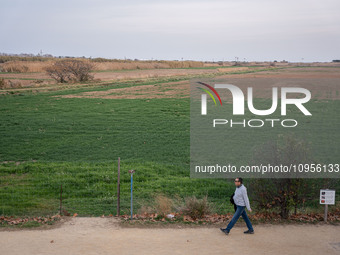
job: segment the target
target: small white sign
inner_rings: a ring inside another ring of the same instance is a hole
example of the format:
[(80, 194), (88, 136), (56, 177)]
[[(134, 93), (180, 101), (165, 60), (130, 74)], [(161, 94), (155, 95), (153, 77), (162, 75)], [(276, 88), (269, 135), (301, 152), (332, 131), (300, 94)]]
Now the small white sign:
[(333, 205), (335, 204), (335, 190), (323, 189), (321, 189), (320, 192), (320, 204), (324, 204)]

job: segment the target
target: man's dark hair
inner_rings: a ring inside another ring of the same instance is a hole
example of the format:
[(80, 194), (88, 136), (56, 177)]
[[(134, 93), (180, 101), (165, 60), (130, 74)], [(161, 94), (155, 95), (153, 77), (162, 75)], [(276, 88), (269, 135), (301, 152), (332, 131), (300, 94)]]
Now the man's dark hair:
[(237, 178), (242, 185), (243, 183), (243, 179), (240, 177)]

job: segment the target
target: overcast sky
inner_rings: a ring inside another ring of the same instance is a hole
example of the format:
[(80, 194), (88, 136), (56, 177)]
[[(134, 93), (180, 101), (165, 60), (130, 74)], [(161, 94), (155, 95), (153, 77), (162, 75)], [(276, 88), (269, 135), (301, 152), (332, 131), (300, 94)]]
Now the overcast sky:
[(163, 59), (226, 60), (234, 60), (236, 56), (240, 60), (253, 61), (283, 60), (294, 61), (329, 61), (340, 58), (340, 0), (287, 0), (283, 1), (265, 0), (212, 0), (208, 1), (192, 0), (55, 0), (0, 0), (0, 52), (11, 53), (39, 53), (41, 49), (44, 54), (94, 57), (144, 59)]

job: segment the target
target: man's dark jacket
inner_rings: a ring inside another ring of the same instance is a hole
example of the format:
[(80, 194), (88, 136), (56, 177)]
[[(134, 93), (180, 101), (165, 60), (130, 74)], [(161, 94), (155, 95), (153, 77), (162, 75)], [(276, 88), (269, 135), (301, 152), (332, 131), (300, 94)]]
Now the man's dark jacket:
[(235, 193), (233, 193), (230, 198), (231, 205), (232, 204), (234, 205), (234, 209), (236, 213), (236, 211), (237, 207), (234, 201), (233, 197)]

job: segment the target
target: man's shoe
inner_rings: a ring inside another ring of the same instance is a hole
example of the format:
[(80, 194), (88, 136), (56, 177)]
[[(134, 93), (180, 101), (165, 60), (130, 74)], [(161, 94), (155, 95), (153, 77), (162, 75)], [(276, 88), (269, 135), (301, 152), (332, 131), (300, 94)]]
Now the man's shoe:
[(248, 230), (243, 233), (245, 234), (254, 234), (254, 230)]
[(228, 235), (229, 233), (230, 232), (225, 229), (221, 228), (220, 229), (224, 234)]

